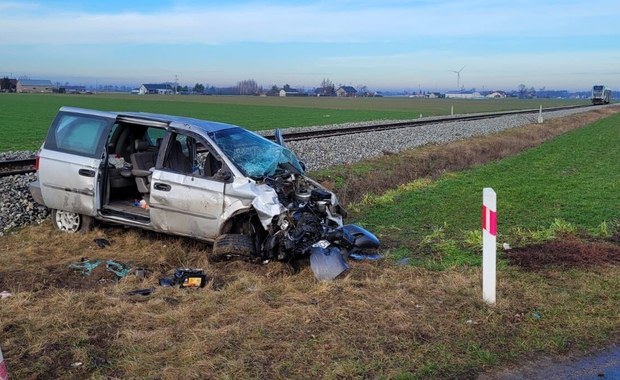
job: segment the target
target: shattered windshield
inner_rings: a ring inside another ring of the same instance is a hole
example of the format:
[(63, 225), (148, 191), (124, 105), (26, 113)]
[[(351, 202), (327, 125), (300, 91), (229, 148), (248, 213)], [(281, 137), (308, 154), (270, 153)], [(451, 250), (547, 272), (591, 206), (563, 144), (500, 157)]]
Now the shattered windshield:
[(224, 153), (246, 176), (254, 178), (262, 178), (274, 175), (279, 166), (288, 169), (292, 169), (300, 173), (304, 172), (296, 156), (288, 149), (268, 140), (263, 137), (248, 131), (241, 128), (230, 128), (211, 133), (210, 136), (221, 149)]

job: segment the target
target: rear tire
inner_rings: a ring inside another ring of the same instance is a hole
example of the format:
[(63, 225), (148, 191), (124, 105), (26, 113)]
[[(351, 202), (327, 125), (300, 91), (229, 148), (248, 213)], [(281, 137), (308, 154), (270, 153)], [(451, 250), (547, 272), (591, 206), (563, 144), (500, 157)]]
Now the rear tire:
[(215, 260), (222, 260), (237, 257), (253, 258), (255, 254), (254, 240), (251, 236), (239, 234), (223, 234), (218, 237), (213, 244), (213, 248), (210, 257)]
[(74, 233), (78, 232), (81, 233), (87, 232), (91, 229), (93, 222), (93, 217), (63, 210), (53, 209), (51, 215), (53, 224), (55, 228), (63, 232)]

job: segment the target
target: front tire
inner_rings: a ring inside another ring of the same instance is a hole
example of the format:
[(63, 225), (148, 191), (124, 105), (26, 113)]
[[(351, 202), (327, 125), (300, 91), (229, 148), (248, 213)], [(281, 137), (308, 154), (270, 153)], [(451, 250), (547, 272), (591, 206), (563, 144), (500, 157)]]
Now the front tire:
[(54, 209), (51, 214), (52, 218), (52, 222), (55, 228), (61, 231), (71, 233), (77, 233), (75, 232), (83, 233), (88, 231), (91, 229), (93, 222), (93, 218), (89, 216), (67, 211)]
[(254, 240), (251, 236), (239, 234), (223, 234), (218, 237), (213, 244), (213, 248), (210, 257), (215, 260), (222, 260), (233, 257), (240, 257), (251, 258), (255, 256)]

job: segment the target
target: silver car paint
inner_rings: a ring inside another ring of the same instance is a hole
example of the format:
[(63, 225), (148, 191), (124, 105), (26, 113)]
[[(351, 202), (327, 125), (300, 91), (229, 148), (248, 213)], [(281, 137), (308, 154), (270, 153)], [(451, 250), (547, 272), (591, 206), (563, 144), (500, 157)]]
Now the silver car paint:
[[(40, 152), (38, 178), (44, 203), (48, 208), (64, 210), (91, 216), (96, 216), (100, 205), (100, 198), (98, 194), (99, 167), (102, 160), (49, 150), (43, 149)], [(81, 169), (95, 172), (93, 177), (84, 176), (79, 174)]]

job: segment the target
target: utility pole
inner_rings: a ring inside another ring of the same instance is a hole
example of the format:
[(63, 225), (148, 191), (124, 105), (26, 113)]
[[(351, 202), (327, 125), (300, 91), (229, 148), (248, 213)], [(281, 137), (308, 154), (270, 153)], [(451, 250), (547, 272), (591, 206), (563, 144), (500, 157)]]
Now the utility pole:
[(178, 90), (178, 75), (175, 74), (175, 83), (174, 94), (177, 95), (178, 93), (177, 88)]

